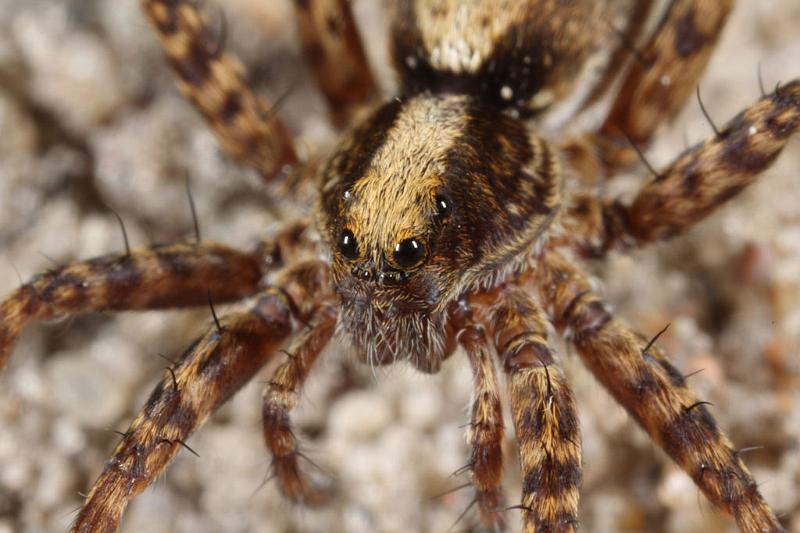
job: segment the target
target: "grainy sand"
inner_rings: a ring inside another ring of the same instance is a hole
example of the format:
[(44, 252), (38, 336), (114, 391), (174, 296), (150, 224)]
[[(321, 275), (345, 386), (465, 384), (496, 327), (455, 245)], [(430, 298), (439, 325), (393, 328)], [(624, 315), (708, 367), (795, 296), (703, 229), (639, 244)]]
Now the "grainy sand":
[[(12, 290), (22, 278), (57, 264), (122, 249), (122, 238), (109, 206), (122, 215), (133, 245), (175, 240), (191, 234), (191, 221), (183, 190), (186, 172), (190, 175), (205, 237), (243, 246), (276, 227), (275, 216), (248, 173), (223, 160), (203, 123), (175, 91), (160, 53), (133, 0), (0, 0), (0, 294)], [(201, 458), (182, 451), (168, 473), (128, 508), (124, 532), (447, 531), (470, 500), (469, 490), (438, 498), (431, 497), (467, 480), (449, 476), (467, 460), (463, 434), (471, 380), (465, 358), (455, 356), (432, 378), (399, 368), (373, 374), (334, 346), (316, 371), (295, 418), (309, 454), (338, 483), (337, 499), (319, 511), (286, 504), (272, 483), (258, 490), (270, 464), (260, 437), (260, 383), (251, 383), (188, 442)], [(701, 370), (691, 382), (739, 447), (764, 446), (745, 456), (764, 493), (791, 531), (800, 533), (800, 411), (800, 142), (795, 139), (765, 178), (709, 220), (676, 241), (592, 265), (617, 311), (648, 334), (673, 325), (660, 342), (685, 373)], [(177, 355), (209, 322), (208, 310), (91, 316), (28, 328), (0, 382), (0, 532), (64, 531), (118, 438), (110, 429), (124, 430), (162, 373), (165, 362), (156, 354)], [(713, 511), (688, 478), (663, 456), (571, 355), (563, 356), (580, 405), (586, 467), (581, 511), (582, 531), (712, 532), (734, 530), (730, 521)], [(709, 111), (719, 124), (758, 97), (756, 66), (760, 61), (766, 85), (800, 76), (800, 4), (795, 0), (740, 1), (701, 88)], [(299, 67), (289, 1), (238, 0), (226, 3), (231, 48), (242, 54), (261, 90), (273, 95), (297, 85), (282, 112), (305, 150), (322, 149), (333, 141), (322, 103)], [(693, 101), (647, 154), (655, 165), (665, 164), (685, 146), (708, 135), (710, 129)], [(388, 78), (380, 4), (362, 0), (355, 3), (372, 59), (384, 79)], [(507, 486), (511, 503), (519, 496), (519, 476), (509, 440)], [(622, 178), (617, 189), (629, 195), (638, 179)], [(453, 530), (466, 530), (475, 518), (470, 515)]]

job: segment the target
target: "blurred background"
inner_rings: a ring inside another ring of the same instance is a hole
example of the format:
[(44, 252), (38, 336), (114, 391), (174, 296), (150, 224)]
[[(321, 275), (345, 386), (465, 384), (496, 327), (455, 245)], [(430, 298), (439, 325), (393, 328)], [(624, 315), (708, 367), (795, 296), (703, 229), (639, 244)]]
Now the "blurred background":
[[(201, 119), (177, 93), (155, 40), (133, 0), (0, 0), (0, 293), (7, 293), (37, 272), (73, 261), (124, 249), (114, 210), (123, 218), (133, 246), (178, 240), (193, 233), (184, 187), (186, 174), (190, 177), (204, 237), (244, 247), (280, 226), (280, 215), (249, 172), (225, 161)], [(251, 383), (188, 442), (200, 457), (182, 451), (164, 477), (129, 506), (123, 532), (470, 531), (475, 521), (474, 511), (453, 525), (472, 497), (468, 490), (436, 496), (468, 481), (468, 475), (450, 476), (467, 461), (464, 433), (471, 385), (468, 363), (457, 353), (437, 376), (424, 376), (401, 367), (371, 371), (334, 345), (315, 370), (295, 418), (306, 452), (337, 485), (337, 498), (324, 509), (291, 506), (265, 478), (270, 464), (261, 439), (260, 382)], [(800, 531), (800, 142), (795, 138), (762, 180), (701, 225), (674, 241), (592, 264), (617, 312), (650, 335), (672, 324), (660, 342), (684, 373), (697, 373), (690, 382), (738, 447), (761, 447), (744, 456), (764, 494), (791, 532)], [(175, 357), (211, 321), (207, 309), (193, 311), (96, 315), (28, 327), (0, 381), (0, 533), (65, 531), (113, 447), (163, 373), (166, 357)], [(732, 522), (713, 510), (688, 478), (661, 453), (564, 348), (561, 355), (578, 398), (583, 433), (585, 469), (580, 518), (582, 531), (734, 532)], [(306, 154), (330, 148), (336, 137), (300, 58), (290, 0), (205, 0), (213, 23), (227, 28), (228, 46), (243, 58), (259, 91), (274, 97), (290, 91), (281, 112)], [(795, 0), (741, 1), (734, 12), (702, 84), (704, 104), (719, 125), (759, 97), (757, 65), (767, 87), (800, 76), (800, 4)], [(647, 153), (657, 168), (711, 132), (693, 100)], [(372, 64), (390, 95), (392, 82), (386, 58), (384, 2), (353, 1)], [(508, 502), (517, 502), (520, 487), (515, 445), (509, 438), (506, 448)], [(620, 178), (605, 193), (630, 195), (643, 173)], [(508, 520), (517, 528), (519, 513), (511, 511)]]

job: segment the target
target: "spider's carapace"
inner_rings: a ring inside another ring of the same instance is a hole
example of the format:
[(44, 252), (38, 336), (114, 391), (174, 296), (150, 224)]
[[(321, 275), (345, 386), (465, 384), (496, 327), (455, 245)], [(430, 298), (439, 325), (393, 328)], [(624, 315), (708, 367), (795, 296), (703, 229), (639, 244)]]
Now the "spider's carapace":
[(392, 32), (392, 55), (400, 80), (401, 93), (375, 111), (352, 131), (322, 169), (319, 223), (332, 254), (332, 279), (342, 305), (342, 327), (352, 338), (360, 355), (371, 364), (387, 364), (403, 358), (429, 373), (437, 370), (453, 348), (453, 329), (448, 327), (450, 306), (464, 293), (492, 287), (513, 271), (524, 269), (559, 211), (562, 185), (557, 152), (538, 134), (528, 118), (554, 101), (575, 77), (587, 55), (594, 2), (574, 2), (566, 9), (552, 1), (509, 2), (503, 11), (490, 2), (398, 2)]

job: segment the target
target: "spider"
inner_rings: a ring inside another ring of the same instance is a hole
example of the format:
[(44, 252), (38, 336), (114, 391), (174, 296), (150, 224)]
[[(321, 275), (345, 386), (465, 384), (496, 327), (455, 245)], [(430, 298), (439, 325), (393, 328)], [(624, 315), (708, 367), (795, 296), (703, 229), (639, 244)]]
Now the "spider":
[[(183, 91), (208, 119), (229, 154), (256, 168), (265, 180), (283, 179), (296, 195), (307, 194), (309, 182), (320, 188), (315, 226), (297, 224), (248, 253), (200, 240), (103, 257), (46, 272), (10, 295), (0, 309), (0, 361), (5, 361), (24, 323), (87, 311), (192, 306), (250, 298), (238, 312), (219, 319), (167, 372), (89, 494), (74, 530), (115, 530), (127, 502), (158, 476), (200, 423), (272, 358), (284, 358), (264, 390), (264, 431), (278, 485), (293, 500), (316, 504), (329, 496), (303, 473), (289, 415), (314, 360), (337, 330), (367, 364), (384, 366), (404, 359), (423, 372), (435, 373), (459, 345), (470, 360), (476, 390), (467, 437), (472, 448), (468, 465), (482, 524), (490, 529), (503, 527), (505, 500), (501, 487), (503, 426), (498, 373), (505, 377), (519, 447), (523, 481), (520, 508), (525, 530), (571, 530), (577, 525), (577, 493), (581, 475), (580, 441), (574, 403), (552, 342), (549, 323), (567, 336), (588, 367), (716, 505), (733, 515), (743, 531), (781, 529), (737, 454), (652, 338), (640, 335), (612, 315), (575, 256), (599, 256), (615, 248), (638, 246), (678, 234), (740, 191), (772, 162), (798, 124), (799, 82), (783, 84), (651, 177), (630, 205), (586, 193), (589, 184), (627, 169), (658, 126), (678, 111), (695, 86), (731, 7), (727, 3), (673, 2), (655, 32), (626, 71), (607, 118), (597, 131), (561, 140), (544, 138), (536, 118), (568, 92), (597, 37), (598, 8), (588, 1), (564, 7), (542, 0), (501, 7), (480, 2), (469, 8), (423, 2), (399, 2), (394, 14), (392, 55), (401, 81), (397, 98), (371, 105), (375, 90), (346, 2), (298, 2), (306, 47), (337, 123), (356, 123), (332, 155), (300, 164), (291, 140), (276, 114), (250, 91), (235, 60), (218, 45), (195, 6), (185, 1), (144, 1), (145, 9), (162, 39)], [(621, 42), (633, 41), (651, 3), (636, 1)], [(610, 68), (595, 93), (608, 88), (615, 72)], [(286, 166), (298, 168), (286, 178)]]

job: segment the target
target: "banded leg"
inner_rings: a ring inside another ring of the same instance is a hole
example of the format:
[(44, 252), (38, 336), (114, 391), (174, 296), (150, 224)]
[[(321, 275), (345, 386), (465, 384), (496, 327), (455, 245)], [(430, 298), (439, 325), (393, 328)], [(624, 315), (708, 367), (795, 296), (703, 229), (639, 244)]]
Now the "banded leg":
[(688, 150), (659, 174), (650, 177), (629, 207), (615, 201), (606, 203), (586, 198), (576, 200), (565, 218), (566, 233), (574, 235), (581, 233), (582, 242), (573, 243), (585, 252), (601, 253), (619, 242), (639, 245), (669, 238), (692, 226), (713, 212), (717, 207), (735, 196), (749, 185), (774, 162), (791, 136), (800, 130), (800, 80), (795, 80), (760, 99), (725, 125), (717, 134)]
[(521, 468), (523, 475), (521, 507), (525, 532), (570, 532), (576, 530), (580, 483), (582, 478), (581, 451), (578, 417), (574, 399), (566, 379), (558, 365), (556, 355), (548, 343), (547, 324), (543, 312), (534, 301), (519, 289), (510, 289), (502, 292), (490, 316), (496, 347), (506, 373), (516, 434), (519, 443)]
[(192, 432), (205, 422), (207, 417), (226, 401), (268, 361), (291, 333), (291, 305), (284, 293), (270, 289), (256, 297), (246, 311), (223, 318), (218, 328), (212, 329), (189, 348), (171, 371), (167, 372), (117, 447), (111, 459), (89, 493), (72, 529), (76, 533), (116, 531), (128, 502), (146, 488), (162, 473)]
[(341, 127), (347, 125), (355, 111), (376, 95), (376, 83), (365, 55), (361, 39), (348, 0), (307, 0), (294, 2), (305, 55), (311, 67), (317, 83), (326, 98), (334, 125)]
[(222, 245), (206, 242), (202, 243), (185, 243), (134, 250), (129, 253), (109, 255), (73, 264), (41, 274), (12, 293), (0, 304), (0, 369), (4, 366), (23, 327), (29, 322), (36, 320), (47, 320), (95, 311), (116, 310), (137, 310), (192, 306), (206, 304), (210, 293), (219, 302), (233, 301), (257, 292), (261, 275), (261, 254), (240, 252)]
[[(636, 0), (631, 8), (624, 29), (618, 31), (618, 43), (611, 53), (606, 66), (597, 83), (581, 105), (579, 112), (587, 109), (597, 102), (608, 92), (617, 76), (624, 72), (624, 68), (635, 52), (632, 48), (636, 46), (641, 34), (645, 27), (649, 16), (655, 4), (655, 0)], [(608, 24), (614, 24), (610, 20)]]
[(670, 5), (651, 40), (641, 52), (642, 62), (634, 62), (601, 130), (604, 135), (619, 137), (622, 131), (638, 144), (643, 145), (648, 143), (658, 126), (670, 119), (683, 107), (689, 96), (693, 93), (717, 43), (734, 4), (734, 0), (675, 0)]
[(469, 359), (473, 374), (474, 391), (471, 409), (471, 418), (467, 438), (471, 448), (469, 463), (473, 485), (476, 491), (475, 501), (478, 505), (480, 520), (485, 527), (494, 531), (505, 530), (505, 525), (502, 512), (505, 500), (502, 488), (504, 427), (500, 394), (490, 348), (482, 328), (475, 325), (468, 325), (458, 334), (458, 341), (464, 348)]
[(263, 433), (266, 444), (273, 457), (273, 473), (283, 494), (292, 501), (313, 505), (323, 503), (329, 499), (330, 493), (326, 488), (315, 485), (301, 471), (298, 460), (301, 456), (290, 418), (290, 413), (296, 405), (306, 379), (318, 356), (329, 342), (335, 330), (338, 312), (332, 304), (322, 305), (313, 318), (309, 329), (290, 346), (288, 358), (276, 371), (264, 390), (262, 407)]
[(603, 302), (593, 291), (590, 282), (582, 271), (555, 252), (548, 252), (537, 265), (535, 282), (543, 300), (552, 308), (552, 316), (560, 330), (570, 329), (572, 340), (586, 365), (614, 397), (681, 468), (685, 470), (713, 504), (734, 517), (740, 529), (747, 533), (784, 531), (760, 493), (756, 483), (727, 438), (718, 428), (714, 419), (704, 405), (686, 385), (683, 375), (672, 365), (661, 351), (608, 312)]
[(636, 152), (630, 145), (630, 141), (641, 147), (648, 144), (657, 128), (674, 117), (682, 108), (696, 87), (716, 45), (734, 4), (734, 0), (673, 0), (650, 40), (638, 54), (637, 61), (632, 62), (630, 69), (604, 123), (596, 133), (566, 142), (565, 149), (579, 159), (597, 159), (594, 166), (601, 168), (607, 177), (620, 169), (630, 167), (638, 161)]
[(292, 165), (298, 162), (290, 135), (267, 101), (254, 93), (247, 80), (244, 67), (236, 57), (224, 51), (221, 43), (215, 39), (203, 15), (191, 0), (141, 0), (144, 12), (161, 41), (177, 79), (178, 87), (202, 114), (215, 133), (224, 150), (233, 158), (257, 170), (266, 181), (279, 175), (286, 165)]

